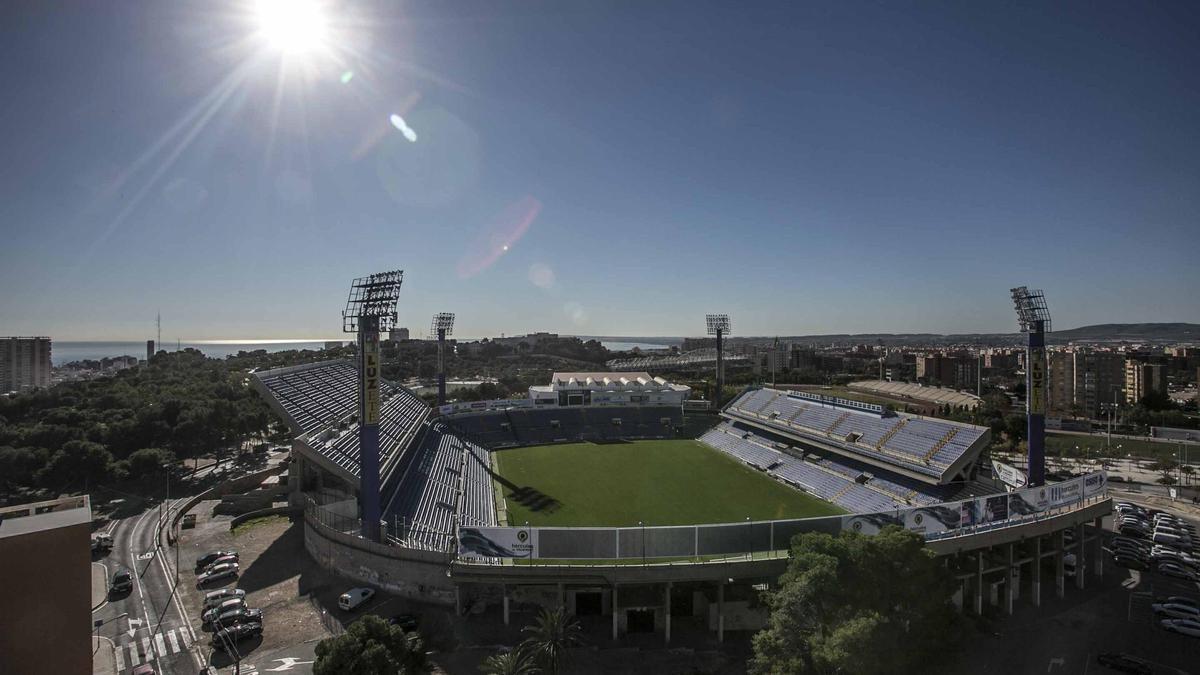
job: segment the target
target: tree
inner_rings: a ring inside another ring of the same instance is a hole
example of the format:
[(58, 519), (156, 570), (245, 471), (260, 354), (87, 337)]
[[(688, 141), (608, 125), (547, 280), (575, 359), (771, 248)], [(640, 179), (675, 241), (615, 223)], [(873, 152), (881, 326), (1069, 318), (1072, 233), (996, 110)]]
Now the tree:
[(127, 458), (129, 477), (135, 479), (142, 479), (161, 475), (170, 470), (175, 461), (175, 455), (167, 450), (159, 448), (144, 448), (134, 452)]
[(62, 448), (50, 456), (49, 460), (38, 476), (39, 481), (45, 486), (52, 489), (86, 489), (88, 482), (94, 483), (108, 479), (111, 475), (113, 466), (113, 457), (105, 447), (96, 443), (75, 440), (65, 443)]
[(522, 631), (531, 635), (526, 641), (546, 669), (551, 673), (557, 673), (560, 665), (568, 658), (567, 649), (582, 645), (581, 628), (577, 619), (567, 613), (563, 607), (557, 607), (553, 609), (542, 609), (534, 624), (523, 628)]
[(528, 642), (522, 642), (510, 651), (489, 656), (479, 668), (486, 675), (535, 675), (541, 671), (536, 662), (536, 655)]
[(837, 536), (809, 532), (793, 538), (788, 569), (780, 579), (780, 587), (765, 596), (772, 611), (767, 627), (754, 636), (750, 670), (756, 673), (902, 673), (926, 669), (930, 659), (958, 636), (957, 614), (950, 600), (956, 588), (950, 570), (927, 549), (921, 536), (892, 525), (873, 537), (845, 531)]
[(409, 675), (428, 672), (429, 666), (423, 642), (419, 634), (415, 632), (406, 634), (399, 626), (393, 626), (379, 616), (367, 615), (352, 623), (342, 635), (322, 640), (316, 647), (316, 659), (313, 670), (314, 675)]

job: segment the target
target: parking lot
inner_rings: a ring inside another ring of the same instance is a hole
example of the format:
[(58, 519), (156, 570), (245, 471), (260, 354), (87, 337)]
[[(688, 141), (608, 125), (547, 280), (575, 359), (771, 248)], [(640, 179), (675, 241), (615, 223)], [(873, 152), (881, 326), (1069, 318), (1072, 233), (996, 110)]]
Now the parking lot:
[[(1089, 562), (1085, 589), (1080, 590), (1068, 583), (1064, 599), (1056, 599), (1052, 591), (1045, 593), (1042, 608), (1034, 608), (1023, 597), (1012, 617), (995, 612), (979, 622), (977, 636), (968, 639), (947, 670), (956, 673), (1013, 673), (1088, 674), (1117, 672), (1099, 664), (1096, 657), (1103, 652), (1124, 653), (1146, 660), (1154, 673), (1171, 674), (1200, 672), (1200, 639), (1168, 632), (1161, 627), (1150, 606), (1165, 596), (1179, 595), (1200, 599), (1200, 586), (1195, 582), (1172, 578), (1153, 570), (1139, 571), (1116, 566), (1111, 555), (1105, 551), (1103, 579), (1094, 578)], [(1194, 524), (1197, 520), (1191, 512), (1177, 511)], [(1111, 533), (1106, 533), (1106, 547), (1110, 549)], [(1169, 503), (1159, 503), (1158, 508), (1170, 507)]]
[[(415, 614), (427, 629), (438, 629), (433, 641), (443, 647), (453, 647), (454, 633), (449, 614), (442, 608), (426, 606), (380, 592), (350, 613), (337, 608), (337, 597), (353, 585), (319, 568), (303, 548), (303, 521), (292, 522), (285, 516), (274, 516), (243, 524), (230, 531), (231, 516), (209, 516), (215, 502), (203, 502), (192, 511), (198, 517), (194, 528), (183, 530), (179, 554), (181, 573), (189, 576), (188, 583), (182, 583), (184, 605), (198, 637), (197, 643), (207, 660), (223, 673), (235, 662), (232, 657), (211, 648), (211, 632), (202, 631), (200, 616), (204, 592), (221, 588), (240, 588), (246, 590), (246, 606), (263, 609), (263, 635), (237, 643), (237, 653), (241, 656), (243, 674), (247, 673), (246, 663), (262, 668), (287, 663), (294, 664), (288, 672), (309, 672), (316, 642), (326, 637), (340, 633), (348, 623), (370, 612), (388, 618), (402, 614)], [(235, 550), (239, 553), (240, 577), (197, 589), (192, 572), (196, 558), (216, 550)]]

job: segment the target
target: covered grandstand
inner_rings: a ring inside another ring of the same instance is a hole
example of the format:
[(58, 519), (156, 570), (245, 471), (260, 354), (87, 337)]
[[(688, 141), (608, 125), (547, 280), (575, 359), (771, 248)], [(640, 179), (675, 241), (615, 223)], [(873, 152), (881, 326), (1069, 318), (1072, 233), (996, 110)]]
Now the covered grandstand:
[(875, 394), (901, 401), (917, 401), (923, 403), (931, 403), (939, 406), (948, 405), (953, 408), (976, 409), (982, 401), (977, 395), (942, 387), (927, 386), (914, 383), (867, 380), (851, 383), (847, 385), (852, 389)]
[(779, 436), (801, 446), (825, 451), (831, 456), (838, 456), (931, 485), (939, 485), (970, 480), (970, 472), (979, 454), (990, 442), (990, 430), (983, 427), (912, 415), (894, 413), (879, 406), (828, 396), (763, 388), (746, 391), (728, 404), (721, 414), (726, 419)]
[[(717, 360), (716, 348), (703, 348), (682, 353), (654, 355), (633, 358), (609, 360), (605, 366), (614, 371), (661, 371), (665, 370), (682, 371), (700, 371), (714, 368)], [(725, 368), (750, 367), (750, 360), (747, 355), (726, 353), (723, 357)]]

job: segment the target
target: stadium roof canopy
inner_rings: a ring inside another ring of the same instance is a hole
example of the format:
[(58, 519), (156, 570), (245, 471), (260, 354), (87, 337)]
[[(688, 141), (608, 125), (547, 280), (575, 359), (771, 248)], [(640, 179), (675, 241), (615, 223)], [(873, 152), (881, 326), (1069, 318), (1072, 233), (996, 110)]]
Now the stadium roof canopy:
[(881, 409), (877, 412), (858, 402), (800, 392), (787, 392), (763, 388), (745, 392), (727, 405), (721, 413), (725, 418), (767, 430), (779, 435), (932, 484), (944, 484), (961, 479), (990, 440), (990, 429), (984, 427), (902, 413), (897, 415)]
[(611, 372), (555, 372), (549, 386), (545, 390), (554, 391), (577, 390), (645, 391), (684, 391), (690, 389), (686, 386), (672, 384), (663, 378), (653, 377), (646, 372), (615, 373)]

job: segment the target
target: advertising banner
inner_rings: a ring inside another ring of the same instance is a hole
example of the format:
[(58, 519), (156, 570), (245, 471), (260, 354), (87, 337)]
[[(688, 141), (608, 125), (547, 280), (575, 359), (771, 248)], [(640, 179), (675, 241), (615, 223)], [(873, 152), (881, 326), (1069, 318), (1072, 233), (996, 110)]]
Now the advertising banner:
[(1044, 501), (1040, 506), (1038, 502), (1038, 493), (1040, 488), (1033, 489), (1010, 493), (1008, 496), (1008, 515), (1015, 518), (1035, 514), (1045, 509)]
[(842, 517), (842, 530), (856, 532), (866, 535), (878, 534), (883, 528), (889, 525), (897, 525), (905, 528), (905, 520), (902, 512), (886, 512), (882, 513), (860, 514)]
[(922, 534), (940, 532), (955, 529), (961, 526), (961, 511), (957, 503), (939, 504), (909, 509), (902, 512), (905, 522), (906, 529)]
[(460, 556), (498, 557), (503, 558), (538, 558), (537, 528), (487, 527), (459, 527), (458, 532), (458, 551)]
[(1083, 492), (1085, 497), (1091, 497), (1104, 491), (1106, 486), (1106, 472), (1097, 472), (1083, 477), (1082, 479), (1084, 483)]
[(379, 336), (377, 332), (373, 332), (364, 334), (362, 359), (363, 367), (363, 386), (362, 399), (364, 403), (363, 423), (369, 425), (378, 425), (380, 420), (380, 394), (379, 390), (380, 368), (380, 347)]
[(987, 523), (1003, 521), (1008, 519), (1008, 494), (1002, 494), (983, 498), (982, 522)]
[(1083, 494), (1083, 478), (1077, 478), (1048, 486), (1049, 498), (1049, 507), (1057, 507), (1067, 505), (1081, 501)]
[(1021, 489), (1027, 485), (1028, 481), (1024, 472), (1008, 464), (992, 459), (992, 465), (993, 471), (997, 478), (1007, 485), (1017, 489)]
[(1046, 390), (1046, 353), (1044, 348), (1031, 348), (1029, 352), (1029, 374), (1028, 413), (1038, 415), (1044, 415), (1046, 408), (1045, 398)]
[(982, 522), (982, 501), (975, 499), (971, 499), (960, 502), (960, 527), (969, 527), (977, 525)]

